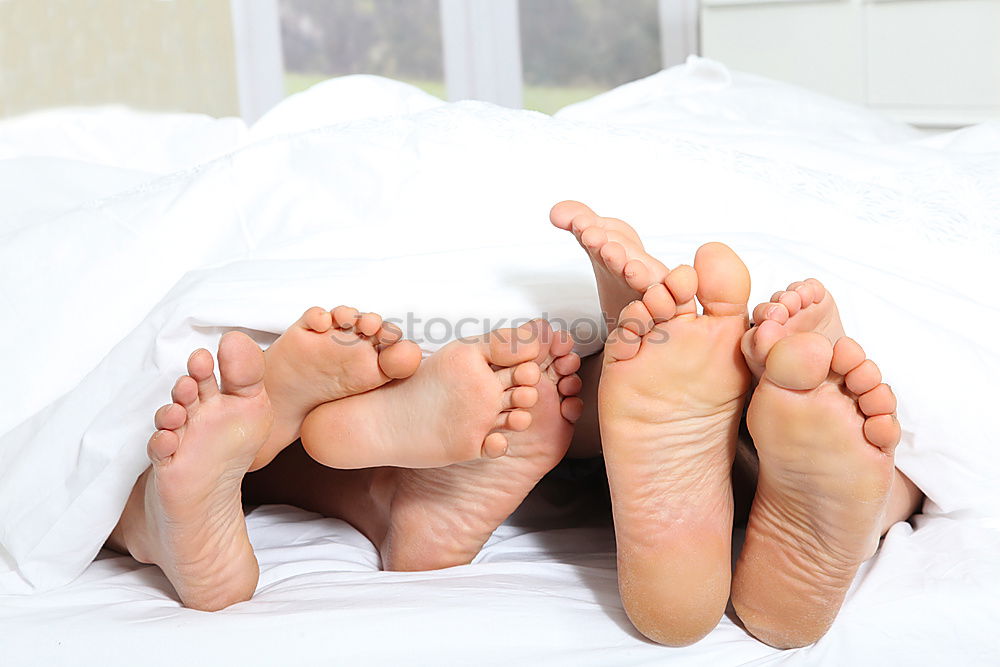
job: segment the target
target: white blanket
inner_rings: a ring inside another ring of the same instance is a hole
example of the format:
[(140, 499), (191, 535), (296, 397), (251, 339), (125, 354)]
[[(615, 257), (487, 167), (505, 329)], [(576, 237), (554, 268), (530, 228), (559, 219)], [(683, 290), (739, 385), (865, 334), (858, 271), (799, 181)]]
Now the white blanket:
[[(849, 334), (861, 342), (899, 395), (904, 436), (897, 463), (930, 497), (917, 531), (899, 525), (856, 587), (836, 627), (871, 638), (864, 626), (884, 601), (934, 591), (915, 608), (930, 610), (953, 603), (971, 608), (960, 627), (975, 627), (997, 595), (998, 567), (977, 555), (998, 544), (1000, 457), (997, 453), (1000, 302), (995, 258), (1000, 250), (1000, 133), (994, 125), (929, 137), (850, 106), (695, 60), (550, 116), (474, 103), (445, 104), (405, 85), (365, 76), (333, 80), (286, 101), (249, 130), (232, 119), (137, 114), (123, 110), (56, 112), (0, 123), (0, 289), (5, 339), (0, 355), (7, 377), (0, 398), (0, 594), (26, 593), (62, 587), (84, 572), (114, 525), (133, 481), (143, 469), (152, 412), (164, 402), (191, 349), (214, 346), (222, 330), (240, 326), (265, 345), (309, 305), (349, 304), (411, 321), (407, 332), (430, 351), (456, 335), (451, 325), (472, 317), (462, 335), (538, 315), (556, 318), (583, 335), (599, 312), (587, 261), (570, 237), (546, 224), (547, 211), (554, 202), (571, 197), (632, 222), (668, 265), (689, 261), (700, 242), (722, 239), (741, 253), (752, 271), (756, 301), (793, 280), (817, 276), (835, 293)], [(598, 610), (586, 623), (615, 623), (613, 633), (584, 633), (570, 655), (618, 635), (632, 647), (646, 646)], [(813, 650), (836, 646), (835, 660), (851, 658), (850, 634), (833, 633)], [(726, 621), (704, 644), (741, 634)], [(464, 572), (490, 573), (463, 569), (430, 577), (459, 585)], [(366, 596), (363, 582), (395, 577), (368, 573), (352, 594)], [(617, 605), (604, 584), (599, 606)], [(580, 352), (599, 349), (591, 333)], [(516, 609), (531, 615), (533, 595)]]

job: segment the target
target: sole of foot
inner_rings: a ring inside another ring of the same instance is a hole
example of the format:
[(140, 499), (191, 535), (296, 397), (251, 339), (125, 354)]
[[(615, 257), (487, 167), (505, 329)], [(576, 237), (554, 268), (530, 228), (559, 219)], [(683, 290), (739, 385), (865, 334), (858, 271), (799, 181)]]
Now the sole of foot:
[(416, 468), (440, 467), (455, 463), (505, 455), (510, 435), (527, 429), (533, 420), (529, 409), (538, 401), (539, 361), (544, 358), (552, 330), (546, 322), (533, 321), (515, 329), (498, 329), (484, 336), (454, 341), (426, 359), (411, 377), (386, 384), (377, 390), (320, 405), (307, 416), (301, 428), (303, 446), (316, 461), (335, 468), (358, 468), (380, 466)]
[(152, 464), (135, 485), (114, 537), (139, 561), (158, 565), (173, 585), (184, 606), (211, 612), (252, 597), (260, 571), (247, 535), (241, 499), (241, 481), (270, 432), (273, 416), (263, 382), (264, 358), (260, 348), (245, 334), (232, 332), (222, 337), (218, 352), (221, 387), (215, 381), (212, 355), (204, 349), (194, 352), (188, 360), (188, 374), (178, 379), (172, 393), (173, 402), (157, 411), (154, 419), (157, 429), (146, 447)]
[(261, 450), (251, 469), (256, 470), (269, 462), (286, 446), (298, 438), (301, 425), (307, 414), (320, 404), (369, 391), (392, 380), (410, 377), (420, 364), (421, 354), (419, 347), (411, 341), (403, 340), (401, 330), (374, 313), (360, 313), (357, 309), (346, 306), (340, 306), (329, 311), (313, 306), (265, 351), (265, 383), (275, 415), (275, 424), (270, 439)]
[[(833, 345), (825, 333), (799, 332), (779, 337), (776, 341), (752, 340), (743, 344), (753, 352), (747, 364), (762, 371), (748, 410), (747, 423), (759, 456), (759, 476), (745, 541), (735, 569), (732, 600), (736, 612), (751, 634), (773, 647), (790, 648), (811, 644), (823, 636), (833, 622), (860, 564), (875, 553), (894, 476), (894, 450), (900, 438), (895, 396), (857, 342), (843, 336)], [(748, 334), (752, 338), (767, 332), (755, 330)]]
[(565, 332), (555, 332), (538, 362), (540, 373), (534, 388), (538, 398), (527, 410), (531, 418), (527, 430), (507, 434), (507, 455), (493, 460), (488, 459), (423, 470), (392, 469), (383, 484), (390, 487), (388, 506), (389, 527), (380, 548), (384, 569), (407, 571), (437, 569), (469, 563), (479, 552), (492, 533), (521, 503), (537, 482), (563, 458), (572, 437), (573, 425), (582, 412), (582, 403), (576, 395), (582, 387), (577, 372), (581, 359), (572, 352), (573, 342)]
[[(732, 508), (731, 469), (750, 375), (740, 351), (740, 341), (748, 327), (747, 301), (751, 284), (745, 265), (731, 249), (717, 242), (700, 247), (693, 268), (680, 266), (624, 309), (605, 346), (605, 362), (599, 390), (600, 426), (612, 500), (618, 552), (619, 585), (623, 604), (635, 627), (651, 640), (673, 646), (688, 645), (707, 635), (720, 621), (730, 596)], [(704, 312), (697, 313), (696, 295)]]
[(555, 205), (550, 212), (550, 221), (555, 227), (571, 232), (587, 253), (593, 266), (604, 319), (611, 331), (616, 325), (616, 318), (627, 304), (640, 298), (647, 288), (651, 285), (663, 282), (668, 273), (667, 267), (646, 252), (638, 235), (632, 227), (622, 220), (597, 216), (587, 205), (574, 201), (564, 201)]

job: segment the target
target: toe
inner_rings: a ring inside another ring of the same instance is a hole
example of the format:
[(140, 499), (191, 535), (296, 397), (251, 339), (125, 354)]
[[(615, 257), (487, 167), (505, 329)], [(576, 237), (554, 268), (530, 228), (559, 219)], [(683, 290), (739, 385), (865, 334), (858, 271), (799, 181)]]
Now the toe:
[(857, 395), (861, 395), (873, 389), (880, 384), (882, 379), (881, 374), (877, 366), (873, 361), (867, 359), (858, 366), (845, 375), (845, 384), (850, 391)]
[(650, 268), (642, 260), (636, 259), (631, 259), (626, 264), (623, 270), (623, 274), (627, 285), (632, 289), (638, 292), (642, 293), (654, 282), (653, 275)]
[(517, 432), (526, 430), (530, 425), (532, 421), (532, 414), (526, 410), (520, 409), (515, 409), (499, 413), (496, 421), (494, 425), (494, 430), (505, 430)]
[(383, 322), (381, 329), (377, 332), (376, 337), (377, 343), (380, 345), (391, 345), (401, 340), (403, 335), (402, 331), (396, 324), (389, 322)]
[(507, 390), (502, 395), (502, 401), (501, 405), (503, 410), (508, 410), (514, 408), (531, 408), (537, 403), (538, 397), (538, 392), (536, 388), (532, 386), (518, 386)]
[(797, 292), (791, 291), (785, 291), (778, 295), (776, 303), (782, 304), (787, 310), (790, 316), (794, 316), (802, 308), (802, 301), (800, 296)]
[(721, 316), (746, 314), (750, 290), (750, 276), (745, 265), (732, 249), (721, 243), (707, 243), (696, 252), (694, 267), (698, 277), (697, 296), (706, 314)]
[(512, 368), (502, 368), (494, 373), (504, 390), (508, 389), (514, 386), (534, 386), (541, 380), (541, 370), (537, 363), (531, 361), (522, 363)]
[(745, 333), (741, 341), (741, 349), (751, 370), (758, 376), (763, 373), (768, 355), (777, 342), (790, 334), (787, 329), (775, 321), (766, 320)]
[[(582, 230), (578, 237), (581, 244), (589, 251), (593, 253), (599, 251), (608, 241), (607, 233), (599, 227), (595, 225), (589, 226)], [(574, 221), (574, 229), (577, 229), (577, 221)]]
[(563, 400), (560, 405), (560, 412), (564, 419), (572, 423), (576, 423), (582, 415), (584, 405), (582, 400), (576, 397), (570, 397)]
[(574, 346), (574, 341), (571, 335), (566, 330), (559, 330), (552, 333), (552, 341), (549, 350), (549, 354), (557, 359), (565, 357), (571, 354)]
[(576, 353), (571, 353), (557, 358), (553, 364), (553, 367), (558, 374), (562, 376), (567, 376), (576, 373), (579, 369), (581, 365), (581, 359)]
[(319, 333), (323, 333), (329, 330), (334, 322), (331, 313), (315, 305), (307, 310), (300, 319), (300, 323), (306, 328)]
[(157, 410), (154, 416), (154, 425), (159, 430), (173, 430), (178, 428), (185, 423), (187, 416), (187, 412), (184, 407), (176, 403), (172, 403), (163, 406)]
[(171, 392), (171, 397), (174, 402), (186, 408), (191, 406), (198, 400), (198, 383), (191, 377), (186, 375), (178, 378)]
[(798, 294), (803, 308), (807, 307), (815, 302), (814, 295), (814, 288), (809, 282), (799, 281), (789, 285), (789, 290), (794, 291)]
[(591, 209), (581, 202), (571, 200), (567, 200), (557, 203), (550, 211), (549, 217), (552, 224), (560, 229), (569, 230), (574, 218), (580, 215), (585, 214), (595, 215)]
[(599, 216), (591, 210), (587, 209), (572, 218), (570, 225), (570, 231), (579, 238), (583, 232), (592, 227), (599, 225)]
[(789, 318), (789, 314), (786, 307), (779, 303), (770, 302), (762, 303), (755, 307), (752, 318), (755, 323), (759, 324), (767, 320), (772, 320), (780, 324), (785, 324)]
[(863, 349), (857, 342), (845, 336), (840, 338), (834, 346), (834, 353), (830, 368), (836, 373), (842, 375), (847, 375), (850, 371), (859, 366), (864, 362), (866, 357)]
[(525, 339), (533, 340), (537, 340), (539, 344), (538, 348), (539, 352), (534, 361), (541, 365), (550, 362), (553, 355), (551, 349), (554, 342), (563, 340), (563, 333), (558, 333), (554, 330), (549, 322), (541, 318), (536, 318), (523, 325), (530, 330), (532, 334)]
[(620, 313), (618, 323), (618, 328), (627, 329), (638, 336), (642, 336), (650, 331), (654, 323), (654, 319), (650, 311), (642, 301), (633, 301), (626, 306)]
[(677, 305), (665, 284), (657, 284), (649, 287), (643, 295), (642, 302), (651, 319), (649, 327), (651, 327), (653, 323), (666, 321), (674, 317), (677, 313)]
[(817, 387), (828, 377), (833, 350), (828, 340), (820, 334), (812, 332), (791, 334), (779, 340), (774, 344), (767, 356), (765, 364), (765, 377), (776, 385), (793, 390), (809, 390)]
[(193, 378), (197, 384), (199, 398), (203, 400), (212, 397), (218, 393), (218, 387), (213, 373), (214, 367), (214, 361), (210, 353), (204, 349), (198, 349), (189, 357), (187, 368), (189, 376)]
[(180, 442), (180, 438), (176, 432), (169, 430), (157, 430), (150, 438), (147, 445), (147, 454), (150, 460), (154, 463), (160, 463), (171, 457), (177, 450)]
[(810, 278), (803, 282), (811, 286), (812, 289), (813, 303), (818, 303), (823, 299), (826, 294), (826, 288), (820, 281), (814, 278)]
[(696, 270), (691, 265), (679, 265), (668, 274), (665, 283), (680, 311), (682, 305), (691, 304), (693, 310), (693, 303), (696, 295), (698, 283), (698, 276)]
[(488, 361), (493, 365), (509, 367), (537, 358), (541, 350), (541, 343), (539, 339), (537, 326), (530, 322), (515, 329), (499, 329), (488, 334), (480, 344), (481, 350)]
[(893, 414), (896, 410), (897, 404), (896, 398), (889, 385), (883, 383), (860, 395), (858, 401), (859, 407), (865, 415), (872, 416)]
[(409, 377), (415, 373), (421, 362), (422, 354), (418, 345), (412, 341), (404, 340), (391, 345), (382, 350), (378, 355), (378, 366), (387, 377), (394, 379), (400, 379)]
[(743, 334), (740, 341), (740, 348), (748, 367), (756, 378), (762, 375), (766, 359), (766, 355), (762, 358), (755, 351), (756, 346), (755, 339), (759, 327), (752, 327)]
[(360, 314), (357, 309), (342, 305), (331, 311), (333, 319), (337, 326), (342, 329), (348, 329), (354, 326)]
[(264, 359), (263, 352), (249, 336), (240, 332), (228, 332), (222, 338), (219, 345), (218, 356), (222, 390), (226, 394), (247, 397), (257, 396), (263, 389)]
[(604, 348), (605, 354), (605, 362), (610, 363), (618, 361), (624, 361), (635, 357), (640, 348), (642, 340), (641, 336), (626, 328), (620, 327), (615, 329), (610, 333)]
[(578, 395), (582, 389), (583, 384), (581, 378), (575, 374), (574, 374), (561, 378), (557, 384), (557, 389), (560, 395), (566, 397)]
[(541, 370), (537, 363), (533, 362), (525, 362), (515, 367), (512, 372), (511, 380), (513, 384), (525, 386), (532, 386), (538, 383), (541, 377)]
[(503, 434), (497, 433), (491, 433), (484, 439), (481, 451), (483, 457), (493, 459), (501, 457), (507, 453), (508, 447), (508, 443), (506, 438)]
[(611, 241), (601, 247), (599, 254), (605, 266), (614, 273), (619, 274), (623, 273), (627, 260), (627, 256), (625, 248), (619, 242)]
[(382, 328), (382, 319), (380, 315), (368, 312), (360, 315), (355, 326), (360, 333), (366, 336), (373, 336)]
[(865, 437), (869, 442), (883, 450), (890, 450), (898, 444), (901, 435), (901, 431), (895, 415), (879, 415), (867, 418), (863, 428)]

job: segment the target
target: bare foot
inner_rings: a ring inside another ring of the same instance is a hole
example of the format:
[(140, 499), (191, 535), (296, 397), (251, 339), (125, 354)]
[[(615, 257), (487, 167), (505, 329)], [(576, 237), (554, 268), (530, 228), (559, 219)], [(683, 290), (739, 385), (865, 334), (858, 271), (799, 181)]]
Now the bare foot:
[[(638, 630), (654, 641), (674, 646), (690, 645), (714, 629), (724, 612), (729, 595), (733, 501), (730, 474), (750, 374), (738, 348), (748, 324), (749, 275), (742, 261), (725, 244), (711, 243), (699, 248), (694, 267), (673, 270), (675, 289), (661, 283), (648, 289), (641, 300), (626, 306), (607, 342), (599, 395), (600, 424), (612, 500), (618, 547), (619, 585), (625, 610)], [(704, 310), (696, 315), (695, 293)]]
[[(894, 477), (893, 453), (901, 432), (895, 416), (896, 400), (890, 388), (881, 382), (880, 372), (855, 341), (843, 336), (833, 346), (827, 333), (805, 332), (744, 343), (750, 367), (763, 369), (748, 410), (747, 424), (758, 452), (760, 472), (743, 550), (738, 560), (733, 582), (733, 603), (737, 613), (753, 636), (779, 649), (803, 646), (818, 640), (831, 625), (860, 564), (875, 553)], [(747, 334), (749, 339), (761, 338), (766, 332), (759, 326)]]
[(510, 434), (507, 455), (495, 460), (481, 460), (424, 470), (393, 469), (386, 483), (392, 487), (388, 528), (380, 548), (384, 568), (388, 570), (417, 570), (436, 569), (469, 563), (480, 550), (495, 529), (515, 510), (538, 481), (561, 460), (572, 438), (573, 424), (582, 410), (580, 399), (573, 397), (580, 389), (580, 380), (575, 373), (580, 363), (579, 357), (571, 352), (573, 343), (566, 332), (559, 332), (554, 337), (544, 358), (540, 361), (541, 375), (536, 385), (537, 401), (527, 410), (532, 418), (528, 430)]
[(538, 399), (539, 368), (536, 359), (543, 359), (551, 330), (547, 323), (532, 322), (515, 329), (500, 329), (484, 336), (452, 342), (424, 361), (412, 377), (390, 383), (377, 390), (321, 405), (309, 414), (302, 425), (302, 446), (319, 462), (334, 468), (358, 468), (378, 466), (397, 466), (411, 468), (438, 467), (485, 457), (494, 458), (505, 455), (509, 433), (525, 431), (533, 420), (529, 409)]
[(275, 425), (270, 438), (261, 449), (250, 470), (256, 470), (270, 462), (283, 448), (298, 438), (301, 425), (307, 414), (320, 404), (371, 390), (392, 380), (408, 377), (416, 371), (421, 359), (420, 350), (414, 342), (402, 340), (402, 331), (373, 313), (360, 313), (354, 308), (340, 306), (329, 312), (317, 307), (311, 308), (266, 350), (265, 384), (275, 413)]
[(260, 570), (248, 539), (241, 500), (241, 481), (272, 427), (272, 413), (263, 382), (264, 360), (261, 350), (244, 334), (232, 332), (222, 337), (218, 353), (222, 389), (216, 384), (211, 354), (201, 349), (192, 354), (188, 362), (188, 375), (179, 378), (172, 392), (173, 403), (158, 410), (154, 419), (158, 429), (150, 439), (147, 450), (153, 465), (138, 479), (110, 542), (125, 548), (140, 562), (157, 564), (173, 585), (184, 605), (198, 610), (217, 610), (252, 597)]
[(622, 220), (598, 217), (587, 205), (574, 201), (564, 201), (554, 206), (550, 212), (550, 220), (555, 227), (572, 232), (580, 244), (587, 252), (594, 269), (604, 319), (610, 330), (617, 325), (616, 318), (628, 303), (641, 298), (646, 289), (651, 285), (664, 282), (668, 273), (667, 267), (646, 252), (636, 231)]

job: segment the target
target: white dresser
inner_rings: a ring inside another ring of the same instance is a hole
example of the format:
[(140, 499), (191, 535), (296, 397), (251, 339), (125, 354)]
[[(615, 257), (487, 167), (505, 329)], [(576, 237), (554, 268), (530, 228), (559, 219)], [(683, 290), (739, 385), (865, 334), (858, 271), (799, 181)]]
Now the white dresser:
[(701, 0), (701, 53), (739, 70), (775, 78), (875, 108), (901, 120), (928, 127), (952, 127), (1000, 119), (1000, 0)]

